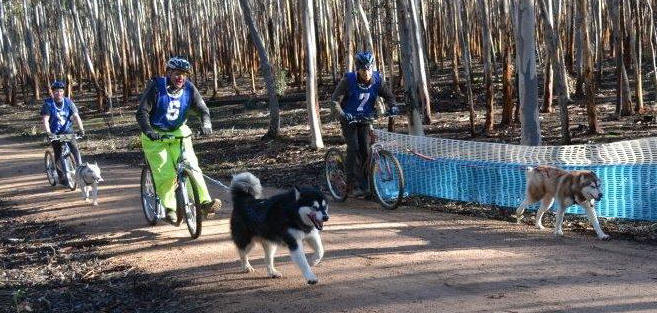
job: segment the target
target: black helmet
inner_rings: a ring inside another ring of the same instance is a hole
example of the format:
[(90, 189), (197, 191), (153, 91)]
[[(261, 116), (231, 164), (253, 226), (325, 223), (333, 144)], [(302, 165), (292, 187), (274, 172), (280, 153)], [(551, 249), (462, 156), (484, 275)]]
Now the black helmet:
[(373, 67), (374, 61), (374, 57), (371, 52), (366, 51), (364, 52), (358, 52), (355, 57), (355, 61), (356, 69), (370, 69)]
[(65, 83), (61, 81), (55, 80), (51, 85), (51, 89), (55, 90), (56, 89), (65, 89)]
[(191, 72), (191, 64), (185, 59), (181, 57), (172, 57), (167, 61), (166, 65), (166, 69), (169, 70), (178, 70), (183, 71), (188, 73)]

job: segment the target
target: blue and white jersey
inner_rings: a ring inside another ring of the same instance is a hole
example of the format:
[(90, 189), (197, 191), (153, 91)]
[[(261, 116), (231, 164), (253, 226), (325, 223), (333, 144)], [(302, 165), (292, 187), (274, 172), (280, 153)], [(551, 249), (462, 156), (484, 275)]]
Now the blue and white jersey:
[(53, 134), (67, 134), (73, 132), (72, 125), (72, 115), (79, 113), (74, 103), (68, 97), (64, 97), (62, 103), (57, 104), (54, 99), (50, 98), (45, 100), (41, 110), (41, 116), (49, 116), (49, 125), (50, 129)]
[(370, 85), (366, 87), (363, 87), (358, 84), (357, 72), (352, 72), (346, 73), (345, 76), (349, 84), (349, 87), (347, 95), (347, 99), (344, 100), (344, 104), (343, 111), (354, 116), (371, 116), (374, 111), (374, 104), (378, 96), (379, 89), (381, 86), (381, 78), (378, 71), (374, 71), (372, 74), (372, 80)]
[(167, 92), (167, 77), (157, 77), (155, 86), (157, 93), (156, 105), (150, 115), (150, 122), (152, 126), (160, 130), (169, 131), (175, 130), (185, 123), (187, 116), (187, 112), (190, 107), (193, 94), (193, 89), (190, 82), (186, 81), (182, 89), (175, 94), (171, 94)]

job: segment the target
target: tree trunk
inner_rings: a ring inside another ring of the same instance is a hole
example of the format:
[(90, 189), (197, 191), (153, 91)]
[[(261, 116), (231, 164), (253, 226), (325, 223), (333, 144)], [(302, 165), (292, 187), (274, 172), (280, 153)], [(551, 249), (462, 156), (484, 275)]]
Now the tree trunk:
[(344, 40), (346, 44), (346, 48), (344, 52), (345, 53), (343, 59), (346, 66), (345, 72), (350, 72), (354, 70), (354, 49), (353, 42), (354, 34), (353, 27), (354, 15), (353, 0), (345, 0), (344, 30)]
[(371, 30), (370, 29), (370, 25), (368, 19), (364, 10), (360, 2), (362, 0), (353, 0), (351, 1), (355, 1), (357, 7), (358, 13), (362, 22), (362, 25), (364, 29), (366, 42), (367, 43), (366, 50), (371, 52), (374, 53), (374, 48)]
[(386, 11), (385, 30), (385, 34), (388, 38), (382, 42), (385, 50), (384, 55), (386, 66), (389, 72), (386, 78), (390, 87), (392, 88), (394, 79), (394, 67), (393, 56), (394, 52), (393, 43), (393, 17), (394, 13), (393, 8), (394, 3), (385, 1), (385, 6)]
[[(557, 66), (557, 87), (559, 94), (560, 120), (561, 127), (562, 141), (563, 144), (569, 144), (571, 140), (569, 129), (569, 119), (568, 104), (569, 100), (567, 94), (567, 83), (565, 70), (565, 66)], [(549, 12), (546, 5), (545, 0), (539, 0), (540, 4), (540, 9), (543, 20), (547, 25), (546, 40), (548, 54), (551, 58), (552, 64), (564, 64), (562, 51), (560, 48), (559, 39), (553, 25), (548, 17)]]
[(40, 70), (37, 64), (36, 59), (35, 43), (32, 35), (31, 26), (32, 25), (28, 18), (29, 13), (27, 5), (26, 0), (23, 0), (24, 23), (25, 41), (25, 45), (27, 49), (28, 58), (29, 64), (29, 74), (33, 84), (35, 100), (41, 100), (40, 91)]
[(652, 6), (651, 1), (647, 1), (649, 12), (649, 17), (650, 25), (649, 29), (650, 37), (650, 43), (652, 60), (654, 85), (655, 89), (654, 93), (657, 101), (657, 57), (656, 53), (657, 39), (657, 33), (654, 26), (657, 21)]
[(494, 123), (494, 111), (493, 104), (494, 90), (492, 82), (492, 55), (491, 57), (492, 44), (490, 40), (490, 28), (488, 16), (490, 15), (488, 7), (487, 0), (479, 0), (481, 22), (482, 24), (482, 35), (483, 51), (482, 60), (484, 71), (484, 87), (486, 91), (485, 99), (486, 115), (484, 129), (484, 133), (488, 136), (492, 135)]
[(602, 129), (598, 120), (597, 113), (595, 106), (595, 84), (593, 63), (592, 56), (592, 52), (590, 48), (589, 21), (588, 7), (585, 0), (578, 0), (579, 16), (581, 17), (580, 22), (582, 29), (583, 36), (581, 45), (583, 56), (583, 73), (585, 88), (585, 99), (589, 128), (589, 133), (594, 134), (602, 134)]
[(599, 83), (602, 79), (603, 75), (603, 60), (605, 56), (604, 53), (604, 35), (603, 31), (607, 28), (602, 26), (603, 22), (602, 21), (602, 0), (593, 0), (595, 19), (596, 23), (595, 24), (596, 30), (595, 35), (596, 61), (596, 79)]
[(629, 85), (624, 59), (624, 35), (625, 31), (624, 29), (623, 4), (624, 0), (616, 0), (617, 5), (613, 7), (612, 11), (614, 15), (614, 38), (616, 46), (617, 76), (617, 91), (616, 114), (620, 116), (632, 115), (632, 105), (630, 96)]
[(414, 72), (416, 69), (412, 64), (415, 60), (413, 56), (413, 51), (416, 47), (413, 43), (411, 31), (412, 31), (410, 12), (408, 0), (397, 0), (398, 24), (400, 39), (400, 44), (402, 55), (400, 59), (400, 63), (404, 80), (404, 84), (409, 101), (410, 110), (408, 111), (409, 117), (409, 134), (419, 136), (424, 135), (420, 113), (421, 103), (418, 98), (418, 88)]
[(635, 28), (633, 30), (634, 35), (632, 38), (634, 44), (633, 63), (634, 61), (636, 86), (635, 93), (636, 102), (635, 111), (640, 114), (644, 113), (643, 91), (642, 78), (642, 24), (641, 22), (642, 14), (639, 4), (639, 0), (633, 0), (635, 8), (634, 13)]
[(455, 0), (453, 8), (454, 14), (456, 18), (455, 22), (460, 22), (459, 24), (455, 23), (455, 28), (458, 24), (459, 33), (458, 35), (460, 44), (463, 52), (462, 57), (465, 70), (466, 88), (466, 96), (469, 112), (469, 121), (470, 135), (475, 138), (476, 134), (475, 123), (476, 117), (474, 109), (474, 104), (471, 75), (470, 60), (470, 55), (468, 27), (467, 27), (469, 20), (467, 12), (467, 8), (462, 7), (462, 0)]
[(578, 25), (575, 28), (575, 38), (574, 36), (575, 53), (574, 57), (575, 59), (574, 66), (577, 77), (576, 83), (575, 94), (579, 96), (583, 96), (584, 94), (583, 86), (584, 82), (583, 60), (582, 33), (582, 29), (585, 25), (582, 24), (583, 22), (582, 10), (577, 2), (573, 2), (572, 5), (578, 9), (573, 12), (574, 15), (575, 25)]
[[(545, 113), (554, 113), (553, 101), (554, 81), (554, 67), (549, 56), (546, 56), (544, 63), (544, 79), (543, 102), (540, 112)], [(547, 5), (548, 15), (547, 15), (550, 22), (554, 25), (556, 24), (554, 16), (553, 4), (551, 0), (548, 0), (546, 4)], [(548, 23), (543, 23), (543, 31), (544, 37), (548, 31), (547, 27)]]
[(540, 123), (538, 111), (538, 96), (535, 50), (535, 11), (533, 1), (521, 1), (517, 8), (518, 12), (518, 35), (516, 39), (517, 55), (516, 62), (517, 62), (519, 81), (519, 95), (521, 130), (521, 144), (537, 146), (541, 144), (541, 138)]
[[(460, 86), (460, 82), (458, 64), (458, 53), (459, 48), (457, 44), (452, 44), (452, 70), (454, 94), (461, 95), (462, 93)], [(455, 10), (453, 6), (450, 10), (452, 18), (452, 26), (453, 37), (455, 41), (458, 41), (459, 34), (461, 31), (458, 26), (457, 20), (458, 18), (457, 14), (459, 14), (458, 12), (454, 12)], [(456, 4), (456, 2), (461, 0), (454, 0)], [(467, 28), (467, 24), (463, 26)], [(469, 31), (466, 29), (462, 31)], [(467, 8), (464, 9), (467, 10)]]
[(2, 38), (2, 44), (0, 48), (4, 56), (3, 63), (6, 67), (7, 80), (5, 82), (6, 85), (7, 101), (13, 107), (17, 107), (17, 99), (16, 92), (17, 88), (16, 81), (16, 74), (17, 70), (14, 58), (14, 51), (7, 27), (5, 24), (4, 7), (3, 0), (0, 0), (0, 38)]
[[(511, 126), (513, 118), (513, 108), (514, 104), (513, 99), (513, 88), (512, 49), (513, 51), (511, 37), (507, 36), (501, 36), (505, 39), (502, 40), (504, 45), (504, 62), (502, 78), (503, 90), (503, 108), (500, 126), (507, 127)], [(508, 1), (503, 1), (504, 6), (502, 10), (503, 14), (502, 21), (503, 25), (503, 31), (507, 32), (512, 32), (511, 20), (509, 15), (509, 5)]]
[(310, 128), (310, 135), (311, 147), (318, 149), (324, 148), (321, 132), (321, 128), (319, 114), (319, 107), (317, 97), (316, 52), (316, 44), (314, 22), (313, 0), (304, 0), (304, 32), (306, 44), (307, 73), (306, 84), (306, 95), (307, 107), (309, 116), (308, 120)]
[(269, 103), (270, 119), (268, 132), (264, 135), (263, 139), (277, 138), (279, 136), (280, 128), (280, 113), (278, 99), (276, 93), (274, 76), (271, 64), (270, 65), (268, 54), (262, 39), (253, 19), (249, 5), (249, 0), (240, 0), (240, 4), (242, 9), (246, 25), (248, 26), (251, 39), (257, 50), (260, 58), (261, 70), (269, 98)]
[(130, 95), (130, 89), (128, 79), (128, 54), (127, 47), (126, 43), (127, 39), (126, 35), (127, 29), (123, 19), (122, 6), (122, 0), (116, 2), (117, 4), (119, 22), (119, 26), (121, 29), (120, 35), (121, 41), (121, 61), (122, 93), (123, 99), (122, 103), (126, 104)]
[[(70, 1), (70, 7), (73, 14), (74, 24), (75, 22), (76, 33), (79, 41), (82, 48), (86, 66), (89, 74), (98, 94), (102, 94), (104, 91), (99, 84), (97, 75), (86, 43), (82, 32), (82, 28), (79, 17), (78, 11), (74, 1)], [(106, 97), (108, 96), (104, 95)]]
[(430, 97), (428, 89), (429, 84), (427, 79), (425, 61), (426, 59), (424, 51), (423, 42), (422, 30), (420, 22), (418, 19), (419, 13), (415, 0), (410, 0), (409, 6), (410, 19), (411, 41), (414, 46), (412, 51), (413, 59), (413, 63), (415, 67), (414, 72), (415, 77), (420, 100), (422, 105), (423, 121), (424, 125), (430, 125), (432, 122), (432, 114), (431, 110)]
[(240, 40), (237, 33), (238, 29), (235, 20), (235, 9), (231, 6), (229, 7), (230, 12), (232, 27), (233, 28), (230, 32), (232, 39), (230, 44), (233, 55), (232, 57), (229, 57), (230, 67), (230, 75), (232, 86), (236, 94), (240, 93), (236, 80), (236, 74), (235, 72), (239, 65), (239, 61), (236, 66), (235, 58), (241, 56), (241, 51), (240, 51), (238, 42)]

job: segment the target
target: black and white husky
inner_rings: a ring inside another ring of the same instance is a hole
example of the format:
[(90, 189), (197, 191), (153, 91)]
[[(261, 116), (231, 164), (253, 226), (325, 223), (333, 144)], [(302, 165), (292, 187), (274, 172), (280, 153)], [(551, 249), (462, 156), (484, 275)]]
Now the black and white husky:
[[(328, 207), (322, 192), (316, 189), (294, 188), (288, 192), (277, 195), (267, 199), (260, 199), (262, 189), (259, 179), (250, 173), (246, 172), (234, 176), (231, 183), (231, 188), (233, 203), (233, 209), (231, 219), (231, 234), (234, 242), (239, 251), (243, 272), (255, 271), (248, 261), (248, 254), (255, 242), (260, 242), (264, 250), (268, 276), (276, 279), (282, 275), (273, 267), (274, 256), (278, 245), (283, 244), (289, 248), (291, 258), (299, 268), (309, 284), (318, 283), (318, 279), (309, 268), (321, 262), (324, 252), (320, 236), (323, 225), (330, 218), (327, 212)], [(303, 247), (303, 241), (307, 241), (314, 250), (314, 254), (307, 261)]]
[(82, 192), (84, 200), (88, 202), (90, 197), (92, 198), (94, 206), (98, 205), (98, 183), (104, 180), (101, 176), (100, 169), (96, 163), (83, 163), (76, 168), (75, 178), (78, 186)]

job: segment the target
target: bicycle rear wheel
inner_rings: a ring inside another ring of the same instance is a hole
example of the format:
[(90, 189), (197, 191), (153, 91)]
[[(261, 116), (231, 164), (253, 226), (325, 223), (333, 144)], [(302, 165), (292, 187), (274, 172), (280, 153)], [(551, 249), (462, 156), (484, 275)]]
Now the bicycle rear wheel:
[(188, 229), (192, 239), (196, 239), (200, 236), (202, 228), (202, 214), (198, 200), (198, 194), (196, 184), (187, 172), (183, 172), (180, 178), (177, 192), (178, 206), (179, 210), (182, 209)]
[(72, 154), (68, 154), (68, 155), (65, 160), (65, 167), (66, 165), (65, 173), (67, 181), (67, 186), (71, 191), (75, 190), (77, 186), (77, 182), (75, 177), (75, 173), (77, 165), (77, 163), (75, 159)]
[(378, 158), (374, 158), (370, 166), (370, 183), (374, 196), (379, 204), (384, 208), (389, 210), (396, 209), (403, 199), (405, 184), (403, 172), (401, 167), (395, 156), (391, 152), (384, 150), (378, 151)]
[(140, 186), (142, 210), (147, 221), (150, 225), (155, 225), (158, 220), (158, 213), (160, 205), (156, 194), (155, 187), (150, 168), (147, 164), (142, 167)]
[(54, 158), (51, 152), (52, 151), (46, 151), (44, 157), (44, 162), (45, 170), (49, 184), (52, 186), (56, 186), (57, 182), (56, 171), (56, 166)]
[(330, 148), (325, 155), (325, 177), (328, 189), (331, 195), (336, 201), (341, 202), (345, 201), (348, 195), (348, 189), (345, 166), (343, 159), (343, 152), (336, 148)]

